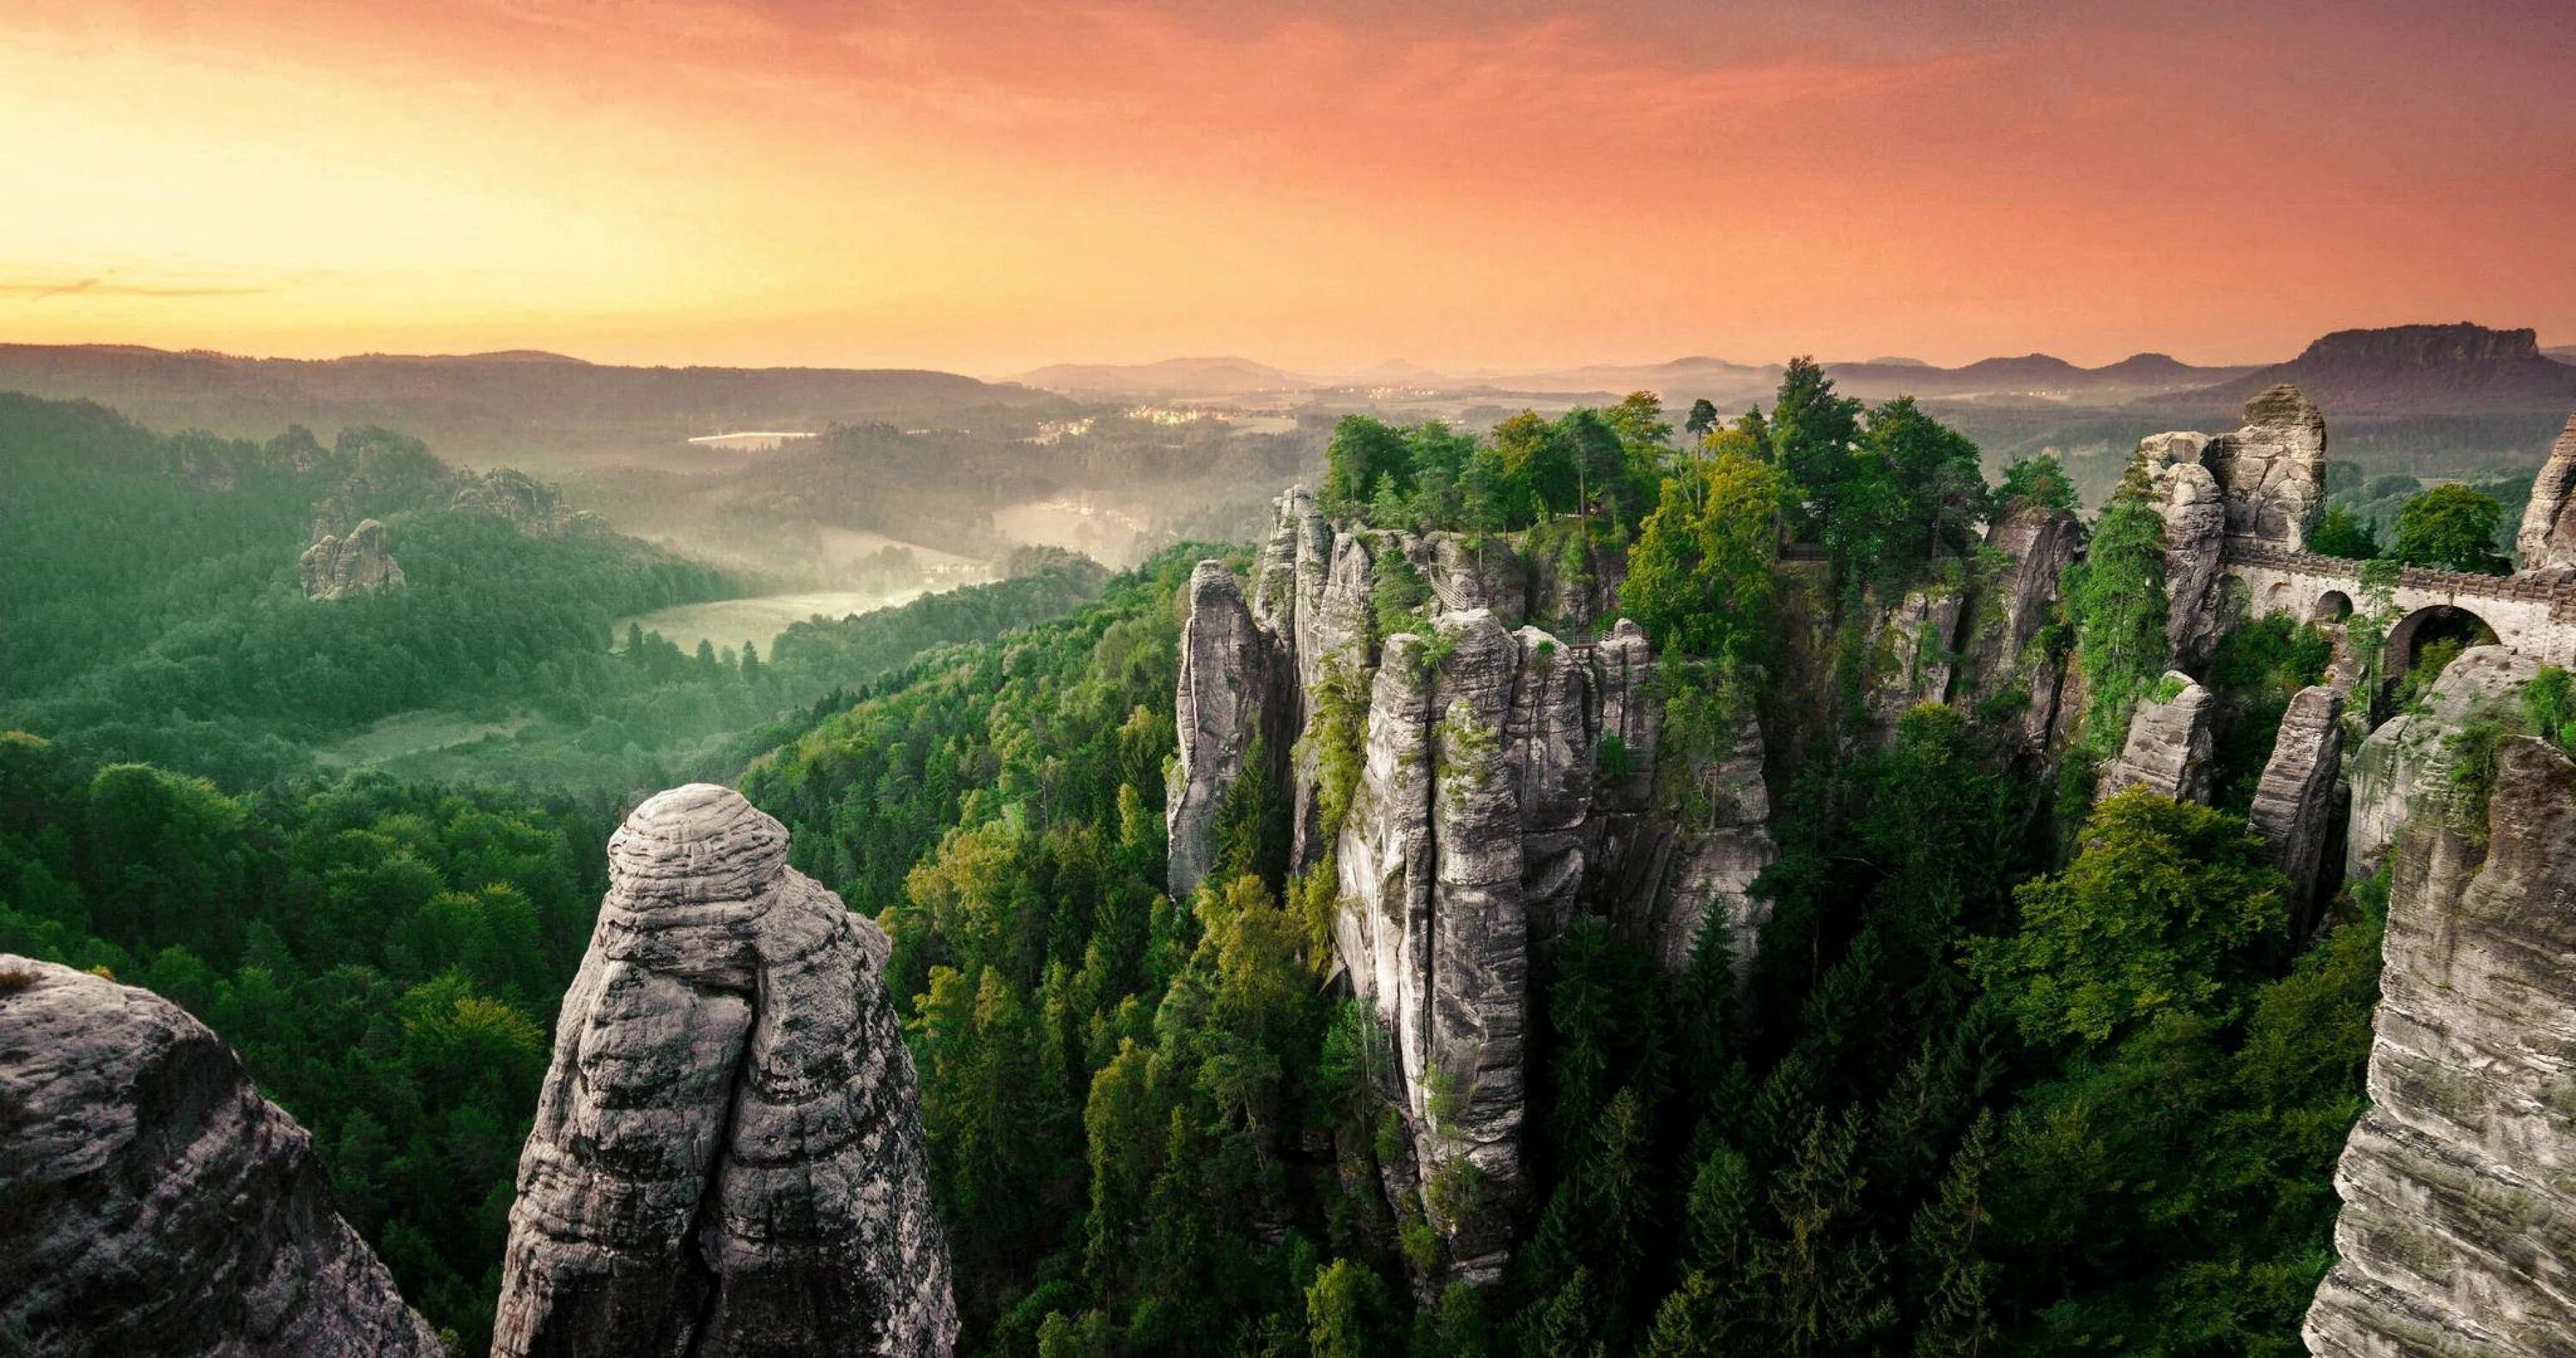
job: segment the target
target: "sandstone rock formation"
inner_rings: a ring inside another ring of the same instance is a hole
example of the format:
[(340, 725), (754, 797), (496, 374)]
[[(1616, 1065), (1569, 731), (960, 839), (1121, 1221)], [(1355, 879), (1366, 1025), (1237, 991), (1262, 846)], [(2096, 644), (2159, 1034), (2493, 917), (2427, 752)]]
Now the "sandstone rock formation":
[(2576, 569), (2576, 504), (2570, 501), (2576, 494), (2576, 416), (2571, 416), (2538, 473), (2517, 534), (2516, 547), (2519, 568), (2527, 571)]
[(2274, 862), (2291, 882), (2292, 914), (2303, 924), (2317, 889), (2322, 856), (2333, 818), (2341, 743), (2342, 694), (2328, 685), (2304, 687), (2289, 703), (2255, 792), (2248, 818), (2250, 827), (2270, 844)]
[(385, 527), (375, 519), (362, 520), (344, 537), (322, 532), (299, 558), (299, 576), (308, 599), (329, 600), (399, 588), (405, 583), (402, 571), (385, 547)]
[(1876, 629), (1877, 651), (1872, 668), (1877, 679), (1868, 696), (1869, 712), (1884, 727), (1890, 727), (1905, 711), (1921, 703), (1946, 702), (1956, 658), (1958, 634), (1966, 603), (1964, 592), (1955, 586), (1932, 584), (1909, 590)]
[(403, 1302), (385, 1268), (330, 1206), (327, 1179), (306, 1132), (254, 1090), (232, 1050), (183, 1010), (151, 993), (53, 964), (0, 955), (0, 1348), (39, 1355), (169, 1354), (293, 1358), (316, 1354), (443, 1358), (438, 1338)]
[(2053, 721), (2058, 677), (2032, 649), (2058, 601), (2062, 574), (2081, 552), (2084, 540), (2081, 524), (2073, 513), (2023, 503), (2006, 512), (1989, 530), (1985, 545), (2001, 554), (2010, 565), (1979, 583), (1974, 622), (1963, 639), (1965, 696), (1979, 703), (2018, 688), (2031, 700), (2026, 727), (2041, 739)]
[[(1341, 901), (1334, 939), (1344, 975), (1387, 1032), (1396, 1055), (1385, 1086), (1409, 1150), (1387, 1166), (1390, 1190), (1441, 1230), (1448, 1258), (1436, 1281), (1494, 1282), (1502, 1276), (1520, 1173), (1529, 954), (1583, 915), (1604, 917), (1678, 967), (1706, 924), (1721, 924), (1737, 965), (1748, 965), (1764, 912), (1748, 888), (1772, 857), (1759, 725), (1750, 712), (1695, 716), (1686, 741), (1671, 740), (1649, 637), (1625, 620), (1584, 641), (1528, 624), (1598, 611), (1616, 560), (1588, 555), (1578, 569), (1532, 559), (1518, 540), (1335, 527), (1292, 489), (1253, 570), (1249, 604), (1218, 563), (1203, 563), (1193, 579), (1180, 685), (1182, 757), (1169, 790), (1172, 888), (1196, 884), (1214, 852), (1210, 808), (1223, 798), (1257, 731), (1296, 750), (1280, 771), (1295, 810), (1293, 870), (1331, 869)], [(1428, 585), (1428, 634), (1373, 635), (1372, 587), (1389, 554), (1403, 555)], [(1451, 1219), (1437, 1181), (1466, 1174), (1478, 1180), (1477, 1210)]]
[(786, 863), (787, 831), (731, 790), (696, 783), (657, 795), (638, 807), (609, 843), (610, 885), (587, 955), (563, 1003), (551, 1066), (520, 1167), (495, 1329), (494, 1358), (534, 1355), (946, 1355), (957, 1333), (944, 1234), (933, 1214), (913, 1067), (881, 977), (889, 944), (878, 928)]
[(2171, 691), (2170, 698), (2142, 700), (2134, 713), (2121, 753), (2104, 767), (2097, 785), (2097, 796), (2103, 799), (2132, 786), (2143, 786), (2160, 795), (2186, 801), (2207, 801), (2213, 742), (2211, 723), (2215, 708), (2211, 693), (2179, 672), (2167, 672), (2160, 686)]
[(2225, 493), (2228, 536), (2253, 540), (2294, 552), (2305, 550), (2305, 533), (2325, 501), (2324, 472), (2328, 439), (2323, 413), (2294, 387), (2283, 383), (2255, 395), (2244, 407), (2245, 425), (2233, 433), (2214, 436), (2200, 456)]
[(2310, 1352), (2325, 1358), (2422, 1358), (2458, 1354), (2554, 1358), (2576, 1351), (2576, 1101), (2570, 1098), (2568, 1053), (2576, 1048), (2576, 989), (2567, 964), (2576, 954), (2576, 763), (2540, 740), (2520, 736), (2505, 742), (2485, 817), (2485, 855), (2452, 815), (2426, 814), (2410, 820), (2399, 845), (2386, 922), (2385, 965), (2369, 1070), (2370, 1108), (2351, 1134), (2334, 1179), (2344, 1205), (2334, 1233), (2339, 1260), (2319, 1289), (2302, 1332)]
[(2185, 432), (2158, 434), (2141, 441), (2138, 453), (2150, 478), (2167, 534), (2168, 635), (2178, 664), (2193, 669), (2206, 660), (2219, 634), (2234, 621), (2225, 614), (2220, 558), (2229, 542), (2293, 552), (2305, 551), (2305, 532), (2325, 501), (2323, 476), (2328, 438), (2322, 413), (2292, 386), (2277, 384), (2258, 393), (2244, 404), (2244, 427), (2217, 435)]
[(2448, 737), (2480, 716), (2510, 712), (2521, 686), (2538, 672), (2536, 660), (2498, 645), (2467, 649), (2443, 671), (2416, 711), (2404, 713), (2378, 726), (2356, 749), (2348, 770), (2352, 798), (2344, 874), (2355, 882), (2375, 871), (2400, 830), (2417, 813), (2439, 808), (2447, 792), (2452, 761)]
[(2165, 524), (2165, 565), (2168, 596), (2167, 637), (2177, 663), (2195, 665), (2208, 657), (2224, 627), (2213, 605), (2222, 580), (2221, 563), (2228, 513), (2225, 493), (2210, 470), (2199, 462), (2209, 438), (2193, 432), (2157, 435), (2141, 442), (2140, 455), (2146, 461), (2155, 496), (2153, 502)]
[(1171, 850), (1168, 886), (1177, 897), (1194, 890), (1210, 869), (1218, 813), (1257, 753), (1268, 758), (1278, 751), (1263, 738), (1278, 727), (1288, 699), (1274, 682), (1274, 642), (1256, 623), (1231, 572), (1219, 561), (1200, 562), (1190, 582), (1190, 610), (1183, 630), (1176, 721), (1179, 733), (1179, 772), (1167, 788), (1167, 825)]
[(462, 469), (456, 473), (457, 490), (451, 504), (459, 511), (490, 513), (507, 519), (525, 536), (546, 536), (577, 529), (605, 528), (605, 521), (587, 511), (568, 511), (563, 505), (561, 488), (514, 469), (504, 467), (484, 474)]

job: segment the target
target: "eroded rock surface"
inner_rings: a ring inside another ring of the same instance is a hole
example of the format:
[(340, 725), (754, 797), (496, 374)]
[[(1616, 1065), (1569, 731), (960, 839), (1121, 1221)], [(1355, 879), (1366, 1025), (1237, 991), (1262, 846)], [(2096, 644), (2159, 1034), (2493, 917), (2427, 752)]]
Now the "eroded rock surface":
[(2275, 863), (2291, 882), (2293, 911), (2302, 917), (2317, 888), (2323, 850), (2331, 827), (2338, 776), (2343, 704), (2341, 693), (2328, 685), (2303, 688), (2289, 703), (2251, 804), (2248, 825), (2271, 846)]
[(2194, 669), (2207, 660), (2219, 634), (2233, 623), (2226, 606), (2221, 558), (2229, 542), (2290, 552), (2304, 552), (2306, 531), (2323, 504), (2327, 432), (2321, 411), (2286, 383), (2259, 392), (2244, 405), (2244, 426), (2218, 435), (2177, 431), (2143, 439), (2138, 450), (2154, 488), (2167, 539), (2168, 635), (2177, 665)]
[(2351, 1134), (2334, 1179), (2344, 1205), (2334, 1233), (2339, 1260), (2320, 1287), (2302, 1332), (2310, 1352), (2328, 1358), (2416, 1358), (2468, 1354), (2510, 1358), (2560, 1358), (2576, 1350), (2576, 1100), (2570, 1097), (2569, 1055), (2576, 1045), (2576, 798), (2576, 764), (2540, 740), (2519, 736), (2504, 743), (2486, 816), (2484, 854), (2455, 817), (2436, 811), (2410, 819), (2397, 851), (2386, 924), (2385, 965), (2369, 1070), (2370, 1107)]
[[(1750, 714), (1697, 720), (1684, 749), (1671, 747), (1652, 642), (1634, 623), (1616, 619), (1587, 641), (1619, 570), (1615, 558), (1536, 562), (1514, 537), (1416, 536), (1331, 525), (1299, 490), (1288, 493), (1255, 568), (1248, 612), (1209, 562), (1194, 576), (1180, 693), (1184, 758), (1167, 793), (1174, 806), (1215, 804), (1221, 758), (1276, 713), (1290, 713), (1278, 739), (1296, 750), (1281, 770), (1296, 812), (1292, 870), (1331, 868), (1340, 898), (1334, 942), (1344, 973), (1393, 1046), (1384, 1092), (1402, 1114), (1401, 1151), (1384, 1165), (1391, 1194), (1439, 1228), (1447, 1259), (1417, 1282), (1492, 1284), (1502, 1279), (1521, 1179), (1529, 957), (1584, 915), (1606, 919), (1678, 967), (1707, 923), (1721, 923), (1739, 965), (1749, 964), (1762, 915), (1748, 887), (1772, 856), (1759, 727)], [(1429, 635), (1372, 636), (1372, 584), (1387, 553), (1403, 553), (1429, 585)], [(1185, 890), (1208, 872), (1211, 819), (1174, 816), (1170, 884)], [(1216, 667), (1252, 675), (1258, 656), (1281, 678), (1268, 705), (1211, 699)], [(1357, 784), (1339, 823), (1324, 823), (1325, 782), (1339, 768)], [(1474, 1194), (1440, 1193), (1442, 1177), (1472, 1176)], [(1326, 716), (1335, 716), (1348, 748), (1330, 750)], [(1456, 1216), (1441, 1204), (1477, 1203)]]
[(1972, 700), (1984, 701), (2017, 689), (2030, 699), (2026, 727), (2036, 743), (2043, 738), (2053, 717), (2059, 677), (2033, 647), (2059, 600), (2062, 574), (2083, 549), (2084, 533), (2079, 520), (2070, 512), (2022, 503), (2005, 513), (1990, 529), (1985, 542), (2010, 564), (1980, 583), (1975, 623), (1963, 638), (1965, 694)]
[(385, 525), (374, 519), (362, 520), (344, 536), (321, 533), (299, 558), (299, 576), (308, 599), (331, 600), (400, 588), (405, 583), (401, 568), (387, 551)]
[(37, 1355), (157, 1354), (295, 1358), (318, 1354), (443, 1358), (437, 1336), (404, 1304), (385, 1268), (330, 1206), (327, 1178), (306, 1132), (253, 1088), (234, 1053), (198, 1021), (159, 996), (69, 968), (0, 954), (0, 1349), (15, 1335)]
[(609, 843), (610, 886), (585, 960), (563, 1003), (554, 1056), (519, 1172), (493, 1355), (946, 1355), (957, 1329), (944, 1233), (933, 1214), (914, 1070), (881, 978), (889, 944), (878, 928), (786, 863), (787, 831), (732, 790), (698, 783), (662, 793), (640, 805)]
[(2134, 714), (2121, 753), (2104, 768), (2097, 784), (2097, 797), (2105, 798), (2130, 787), (2143, 787), (2163, 796), (2185, 801), (2207, 801), (2213, 743), (2211, 720), (2215, 712), (2211, 693), (2179, 672), (2167, 672), (2161, 686), (2172, 691), (2171, 698), (2141, 700)]
[(1176, 722), (1179, 733), (1179, 770), (1166, 789), (1170, 888), (1176, 895), (1193, 891), (1212, 867), (1218, 811), (1257, 756), (1274, 759), (1278, 753), (1263, 738), (1279, 724), (1281, 696), (1274, 681), (1276, 647), (1271, 635), (1257, 624), (1233, 575), (1221, 561), (1199, 562), (1189, 585), (1189, 612), (1183, 629)]
[(2452, 761), (2450, 736), (2479, 717), (2510, 712), (2522, 685), (2538, 672), (2537, 661), (2499, 645), (2466, 650), (2442, 672), (2416, 711), (2400, 714), (2373, 730), (2359, 745), (2350, 763), (2351, 812), (2346, 851), (2345, 877), (2355, 882), (2375, 871), (2407, 821), (2440, 803), (2447, 792)]
[(2536, 476), (2531, 495), (2517, 533), (2516, 548), (2521, 570), (2576, 570), (2576, 502), (2576, 441), (2576, 416), (2571, 416)]

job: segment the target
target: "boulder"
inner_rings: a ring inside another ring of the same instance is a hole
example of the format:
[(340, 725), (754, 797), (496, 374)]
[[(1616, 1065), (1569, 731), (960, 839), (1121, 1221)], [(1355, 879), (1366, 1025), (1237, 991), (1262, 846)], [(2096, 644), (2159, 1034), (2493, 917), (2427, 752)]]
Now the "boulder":
[(2331, 828), (2338, 777), (2343, 698), (2334, 687), (2319, 685), (2302, 689), (2289, 703), (2254, 795), (2248, 818), (2250, 827), (2268, 843), (2275, 863), (2290, 881), (2293, 913), (2303, 921), (2316, 894), (2322, 853)]
[(2537, 673), (2538, 661), (2499, 645), (2467, 649), (2444, 670), (2416, 710), (2398, 715), (2374, 730), (2361, 742), (2350, 762), (2351, 812), (2347, 838), (2345, 873), (2347, 881), (2358, 881), (2376, 871), (2401, 828), (2416, 815), (2446, 800), (2452, 763), (2449, 736), (2481, 717), (2510, 714), (2522, 685)]
[(2338, 1261), (2326, 1276), (2304, 1321), (2303, 1339), (2320, 1358), (2426, 1358), (2456, 1354), (2559, 1358), (2576, 1350), (2576, 1100), (2570, 1097), (2568, 1055), (2576, 1046), (2576, 843), (2576, 763), (2540, 740), (2518, 736), (2504, 742), (2484, 819), (2484, 852), (2453, 815), (2435, 812), (2410, 819), (2398, 846), (2386, 921), (2385, 960), (2368, 1075), (2369, 1108), (2349, 1136), (2333, 1182), (2344, 1204), (2334, 1229)]
[(360, 521), (345, 537), (321, 532), (299, 558), (299, 577), (309, 600), (332, 600), (401, 588), (405, 583), (402, 571), (387, 550), (385, 525), (371, 518)]
[(2097, 798), (2107, 798), (2130, 787), (2144, 787), (2156, 794), (2184, 801), (2207, 801), (2213, 742), (2211, 719), (2215, 708), (2210, 692), (2180, 672), (2168, 672), (2159, 684), (2171, 696), (2142, 700), (2134, 712), (2121, 754), (2103, 768), (2097, 786)]
[(881, 975), (890, 945), (879, 928), (787, 864), (787, 831), (731, 789), (692, 783), (642, 803), (609, 842), (610, 884), (589, 948), (562, 1005), (552, 1062), (520, 1166), (495, 1325), (494, 1358), (622, 1354), (947, 1355), (957, 1330), (944, 1233), (933, 1211), (914, 1069)]
[(315, 1354), (444, 1358), (437, 1336), (404, 1303), (386, 1269), (331, 1207), (327, 1176), (306, 1132), (255, 1090), (234, 1053), (199, 1021), (155, 994), (61, 966), (0, 954), (0, 1270), (0, 1349), (39, 1355), (184, 1354), (228, 1358), (296, 1358)]
[(2576, 569), (2576, 505), (2569, 502), (2576, 497), (2576, 416), (2571, 416), (2538, 473), (2517, 534), (2516, 547), (2520, 569), (2527, 571)]

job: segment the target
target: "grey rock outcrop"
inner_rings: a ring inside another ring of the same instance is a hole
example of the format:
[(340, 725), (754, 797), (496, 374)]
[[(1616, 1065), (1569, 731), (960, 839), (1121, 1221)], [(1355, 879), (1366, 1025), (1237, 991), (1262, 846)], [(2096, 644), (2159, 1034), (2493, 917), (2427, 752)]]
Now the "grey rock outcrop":
[(2165, 525), (2165, 565), (2168, 596), (2167, 638), (2176, 663), (2194, 666), (2209, 656), (2223, 627), (2213, 606), (2219, 585), (2228, 512), (2225, 493), (2210, 470), (2199, 461), (2208, 443), (2208, 436), (2192, 433), (2155, 435), (2141, 443), (2155, 494), (2154, 503)]
[(2571, 416), (2538, 472), (2517, 534), (2516, 547), (2519, 568), (2526, 571), (2576, 569), (2576, 504), (2570, 501), (2576, 498), (2576, 416)]
[(1935, 584), (1910, 589), (1876, 628), (1877, 652), (1871, 666), (1875, 680), (1867, 700), (1871, 715), (1883, 727), (1891, 727), (1905, 711), (1921, 703), (1946, 702), (1956, 659), (1958, 635), (1966, 601), (1963, 591), (1954, 586)]
[(787, 831), (732, 790), (696, 783), (659, 794), (638, 807), (609, 843), (610, 884), (589, 949), (562, 1006), (551, 1066), (520, 1167), (495, 1329), (494, 1356), (627, 1354), (946, 1355), (957, 1329), (944, 1234), (933, 1213), (913, 1067), (881, 978), (889, 943), (876, 926), (786, 864)]
[(2221, 556), (2230, 541), (2291, 552), (2305, 551), (2305, 533), (2323, 503), (2327, 433), (2322, 413), (2293, 386), (2273, 385), (2246, 401), (2242, 428), (2218, 435), (2184, 432), (2157, 434), (2141, 441), (2138, 454), (2150, 479), (2167, 535), (2168, 635), (2177, 665), (2194, 669), (2207, 660), (2219, 634), (2234, 622), (2226, 614)]
[[(1523, 621), (1601, 608), (1617, 561), (1594, 554), (1574, 573), (1531, 560), (1521, 540), (1337, 528), (1292, 490), (1253, 569), (1249, 612), (1208, 562), (1194, 576), (1181, 683), (1183, 758), (1166, 793), (1173, 807), (1216, 804), (1225, 752), (1261, 729), (1296, 751), (1280, 770), (1295, 806), (1294, 871), (1331, 869), (1340, 904), (1333, 932), (1342, 974), (1385, 1031), (1393, 1051), (1382, 1090), (1401, 1115), (1403, 1152), (1382, 1166), (1398, 1205), (1425, 1214), (1443, 1238), (1446, 1261), (1417, 1282), (1491, 1284), (1502, 1278), (1519, 1192), (1530, 947), (1547, 945), (1580, 916), (1601, 917), (1680, 966), (1704, 926), (1718, 922), (1739, 965), (1749, 963), (1764, 910), (1750, 896), (1751, 879), (1772, 860), (1759, 726), (1747, 711), (1672, 745), (1651, 640), (1630, 621), (1615, 621), (1586, 643)], [(1387, 553), (1403, 553), (1429, 585), (1429, 635), (1373, 636), (1372, 584)], [(1172, 818), (1171, 885), (1197, 882), (1212, 851), (1207, 817)], [(1257, 692), (1261, 664), (1277, 677), (1265, 702), (1221, 704), (1208, 696), (1220, 664)], [(1357, 782), (1339, 823), (1324, 823), (1324, 783), (1339, 770)], [(1473, 1178), (1474, 1194), (1442, 1194), (1442, 1179)]]
[(2134, 712), (2121, 754), (2104, 767), (2097, 785), (2097, 796), (2105, 798), (2130, 787), (2145, 787), (2156, 794), (2184, 801), (2207, 801), (2213, 742), (2211, 723), (2215, 707), (2209, 691), (2179, 672), (2167, 672), (2161, 685), (2174, 691), (2165, 700), (2143, 699)]
[(2323, 852), (2331, 827), (2338, 778), (2343, 695), (2328, 685), (2304, 687), (2288, 705), (2254, 795), (2248, 818), (2250, 827), (2270, 845), (2275, 864), (2291, 882), (2293, 912), (2304, 919), (2306, 905), (2315, 897)]
[(2334, 1232), (2338, 1261), (2320, 1287), (2302, 1330), (2308, 1350), (2322, 1358), (2427, 1358), (2458, 1354), (2558, 1358), (2576, 1350), (2576, 1101), (2570, 1098), (2568, 1053), (2576, 1048), (2576, 985), (2567, 962), (2576, 955), (2576, 764), (2540, 740), (2520, 736), (2503, 743), (2487, 812), (2484, 853), (2448, 814), (2410, 820), (2397, 852), (2386, 923), (2385, 961), (2368, 1076), (2370, 1107), (2349, 1137), (2334, 1179), (2344, 1204)]
[(328, 1180), (306, 1132), (254, 1089), (233, 1052), (198, 1021), (159, 996), (65, 967), (0, 955), (0, 1256), (0, 1343), (15, 1335), (36, 1355), (168, 1354), (292, 1358), (316, 1354), (443, 1358), (437, 1336), (404, 1304), (385, 1268), (329, 1204)]
[(1176, 706), (1179, 769), (1166, 788), (1170, 890), (1177, 896), (1194, 890), (1211, 869), (1217, 816), (1226, 798), (1247, 773), (1263, 775), (1250, 767), (1256, 756), (1273, 757), (1278, 751), (1263, 738), (1280, 723), (1284, 698), (1275, 682), (1277, 648), (1270, 634), (1258, 626), (1231, 571), (1222, 562), (1199, 562), (1189, 585), (1190, 606), (1181, 641), (1181, 674)]
[(1989, 530), (1985, 543), (2008, 564), (1979, 583), (1974, 625), (1967, 629), (1963, 658), (1965, 693), (1971, 700), (1984, 701), (2018, 688), (2031, 699), (2031, 719), (2043, 733), (2052, 715), (2058, 676), (2043, 669), (2044, 656), (2033, 655), (2033, 646), (2057, 605), (2063, 573), (2082, 551), (2085, 539), (2080, 522), (2073, 513), (2023, 503), (2006, 512)]
[(385, 526), (375, 519), (364, 519), (342, 537), (322, 532), (299, 558), (299, 576), (308, 599), (331, 600), (401, 588), (405, 582), (401, 568), (387, 551)]
[(605, 521), (590, 513), (570, 511), (564, 506), (560, 487), (509, 467), (482, 473), (461, 469), (456, 475), (457, 489), (451, 504), (457, 511), (489, 513), (508, 519), (523, 536), (544, 536), (605, 527)]
[(2244, 427), (2212, 438), (2200, 457), (2224, 489), (2228, 535), (2298, 552), (2305, 549), (2305, 533), (2324, 502), (2324, 472), (2328, 439), (2323, 413), (2292, 385), (2280, 384), (2258, 393), (2244, 405)]
[(2447, 794), (2452, 760), (2448, 737), (2481, 716), (2509, 712), (2521, 686), (2538, 672), (2536, 660), (2499, 645), (2466, 650), (2443, 671), (2416, 711), (2401, 714), (2376, 728), (2361, 743), (2350, 760), (2351, 811), (2346, 850), (2345, 878), (2356, 882), (2374, 872), (2406, 823), (2419, 813), (2438, 808)]

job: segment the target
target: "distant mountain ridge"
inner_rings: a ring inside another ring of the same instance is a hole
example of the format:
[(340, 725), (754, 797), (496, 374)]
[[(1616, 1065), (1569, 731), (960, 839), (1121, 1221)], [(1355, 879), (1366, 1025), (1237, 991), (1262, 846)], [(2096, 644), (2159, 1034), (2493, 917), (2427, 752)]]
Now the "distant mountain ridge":
[(2176, 404), (2232, 407), (2273, 384), (2290, 382), (2320, 406), (2340, 414), (2471, 413), (2562, 410), (2576, 405), (2576, 367), (2543, 355), (2533, 329), (2499, 329), (2463, 322), (2335, 331), (2318, 339), (2296, 358), (2184, 396)]
[(95, 400), (155, 428), (201, 427), (223, 435), (264, 439), (292, 422), (323, 429), (374, 424), (415, 433), (458, 461), (522, 460), (532, 451), (572, 455), (666, 443), (727, 428), (809, 429), (982, 406), (1037, 408), (1064, 403), (1043, 392), (930, 370), (618, 366), (528, 349), (464, 355), (367, 354), (318, 360), (243, 357), (202, 350), (179, 352), (133, 346), (0, 344), (0, 388), (52, 399)]

